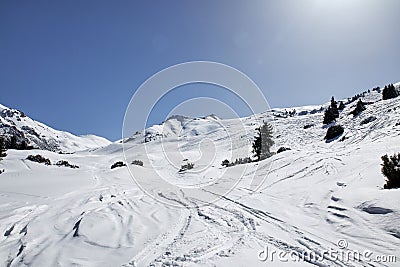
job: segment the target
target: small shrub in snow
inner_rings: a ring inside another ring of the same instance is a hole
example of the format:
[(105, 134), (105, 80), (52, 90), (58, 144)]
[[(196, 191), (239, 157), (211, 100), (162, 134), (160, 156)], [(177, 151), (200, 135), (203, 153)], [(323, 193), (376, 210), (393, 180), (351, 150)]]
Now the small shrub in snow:
[(55, 165), (59, 166), (63, 166), (75, 169), (75, 168), (79, 168), (79, 166), (71, 164), (69, 162), (65, 160), (61, 160), (57, 161)]
[(306, 124), (306, 126), (305, 124), (303, 128), (306, 129), (310, 128), (314, 126), (314, 124)]
[(319, 112), (321, 112), (325, 109), (324, 108), (322, 105), (319, 109), (312, 109), (314, 110), (310, 111), (310, 114), (315, 114)]
[(375, 116), (371, 116), (367, 118), (362, 121), (361, 121), (360, 125), (368, 124), (369, 123), (376, 120), (377, 118)]
[(374, 88), (373, 87), (372, 91), (376, 91), (376, 92), (380, 93), (381, 91), (380, 87), (379, 86)]
[(26, 159), (34, 162), (40, 163), (44, 163), (46, 165), (51, 165), (50, 159), (46, 158), (45, 158), (42, 156), (38, 154), (39, 155), (28, 155)]
[(240, 158), (235, 160), (235, 165), (240, 164), (246, 164), (252, 162), (251, 158), (250, 157), (246, 157), (244, 158)]
[(291, 150), (291, 148), (284, 147), (280, 147), (277, 151), (277, 153), (279, 153), (289, 150)]
[(358, 94), (352, 97), (353, 98), (348, 98), (348, 100), (347, 104), (349, 104), (355, 101), (361, 97), (363, 96), (360, 94)]
[(59, 151), (58, 154), (73, 154), (76, 152), (67, 152)]
[(228, 162), (230, 161), (226, 159), (222, 161), (221, 165), (227, 167), (232, 166), (230, 164), (232, 163)]
[(236, 165), (245, 164), (253, 162), (253, 161), (250, 157), (247, 157), (243, 158), (239, 158), (232, 162), (228, 162), (230, 161), (226, 159), (223, 161), (222, 161), (221, 165), (227, 167), (235, 166)]
[(126, 164), (121, 161), (117, 161), (119, 162), (115, 162), (111, 167), (111, 169), (115, 169), (114, 168), (126, 166)]
[(344, 128), (340, 125), (335, 125), (330, 127), (329, 127), (327, 131), (326, 135), (324, 139), (329, 140), (333, 139), (339, 136), (344, 133)]
[(139, 160), (133, 160), (131, 163), (131, 164), (139, 166), (143, 166), (143, 161)]
[(399, 154), (395, 154), (392, 156), (385, 155), (381, 157), (381, 158), (383, 162), (381, 165), (382, 167), (381, 171), (383, 175), (387, 178), (386, 183), (384, 186), (385, 189), (400, 188), (400, 152)]
[(187, 170), (193, 169), (194, 167), (194, 163), (191, 163), (189, 162), (181, 166), (181, 170), (180, 168), (179, 172), (183, 172)]

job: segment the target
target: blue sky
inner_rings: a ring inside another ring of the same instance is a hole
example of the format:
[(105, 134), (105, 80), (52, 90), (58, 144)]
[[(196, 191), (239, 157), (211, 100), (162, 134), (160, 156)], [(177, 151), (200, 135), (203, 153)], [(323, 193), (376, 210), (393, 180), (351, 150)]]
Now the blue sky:
[[(5, 0), (0, 2), (0, 103), (23, 110), (30, 116), (55, 128), (69, 131), (76, 134), (94, 133), (113, 140), (120, 139), (124, 111), (133, 93), (151, 75), (169, 66), (187, 61), (200, 60), (217, 61), (231, 66), (243, 72), (256, 82), (263, 91), (271, 107), (282, 107), (324, 103), (333, 95), (339, 98), (351, 96), (366, 89), (400, 80), (400, 14), (400, 0), (302, 0), (250, 1), (223, 0), (213, 1), (104, 1), (100, 0), (74, 1), (12, 1)], [(159, 117), (155, 116), (152, 122), (159, 123), (161, 116), (169, 112), (175, 101), (189, 99), (193, 96), (203, 96), (200, 92), (212, 91), (211, 87), (198, 85), (193, 91), (189, 85), (179, 96), (159, 105)], [(210, 106), (205, 109), (194, 108), (193, 114), (219, 113)]]

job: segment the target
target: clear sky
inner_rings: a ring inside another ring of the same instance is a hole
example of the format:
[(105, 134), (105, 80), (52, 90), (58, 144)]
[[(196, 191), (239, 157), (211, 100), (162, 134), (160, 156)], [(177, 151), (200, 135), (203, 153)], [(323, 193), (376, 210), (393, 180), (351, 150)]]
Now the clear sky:
[[(105, 1), (101, 0), (31, 1), (1, 0), (0, 5), (0, 103), (22, 110), (30, 116), (55, 128), (78, 134), (94, 133), (112, 140), (120, 139), (124, 112), (134, 91), (150, 76), (166, 67), (186, 61), (199, 60), (217, 61), (234, 67), (245, 73), (259, 85), (272, 107), (285, 107), (327, 102), (332, 94), (341, 99), (375, 86), (400, 81), (400, 0), (293, 0), (259, 1), (216, 0)], [(167, 102), (159, 107), (160, 113), (165, 112), (174, 105)], [(219, 113), (210, 106), (206, 109), (193, 111), (200, 113)], [(193, 90), (188, 89), (180, 95), (182, 99), (190, 98)]]

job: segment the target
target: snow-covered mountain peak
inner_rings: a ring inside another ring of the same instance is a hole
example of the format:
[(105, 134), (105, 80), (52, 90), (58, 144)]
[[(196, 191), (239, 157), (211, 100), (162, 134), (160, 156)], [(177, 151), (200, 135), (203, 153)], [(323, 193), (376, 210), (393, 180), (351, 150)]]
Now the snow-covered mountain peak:
[[(204, 124), (208, 122), (214, 122), (220, 119), (215, 115), (213, 114), (208, 116), (200, 118), (193, 118), (181, 115), (174, 115), (170, 117), (161, 124), (151, 126), (145, 130), (144, 142), (149, 142), (154, 140), (158, 140), (162, 138), (172, 137), (176, 137), (182, 135), (189, 127), (193, 127), (195, 125), (199, 125)], [(196, 134), (193, 130), (192, 134)]]
[(56, 130), (40, 122), (34, 120), (27, 116), (24, 112), (4, 106), (0, 104), (0, 134), (5, 140), (6, 146), (11, 147), (20, 145), (24, 142), (30, 147), (54, 151), (71, 152), (109, 145), (111, 142), (108, 140), (99, 136), (91, 135), (76, 136), (68, 132)]

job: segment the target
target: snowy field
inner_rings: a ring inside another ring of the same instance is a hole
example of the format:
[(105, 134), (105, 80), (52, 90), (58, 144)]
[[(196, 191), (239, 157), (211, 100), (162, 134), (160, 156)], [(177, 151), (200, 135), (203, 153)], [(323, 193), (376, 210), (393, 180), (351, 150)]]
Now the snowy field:
[[(326, 131), (322, 124), (323, 112), (309, 113), (321, 106), (296, 108), (297, 116), (274, 119), (276, 150), (282, 146), (292, 148), (260, 162), (226, 168), (221, 166), (221, 161), (227, 158), (246, 157), (250, 150), (249, 137), (253, 135), (257, 119), (267, 118), (272, 112), (238, 120), (222, 120), (212, 117), (194, 120), (178, 117), (147, 130), (149, 135), (160, 137), (144, 144), (142, 135), (137, 135), (123, 144), (118, 142), (95, 149), (84, 150), (70, 155), (41, 150), (24, 151), (8, 150), (7, 157), (0, 161), (0, 169), (6, 169), (0, 176), (0, 266), (273, 266), (400, 266), (400, 189), (383, 190), (385, 179), (380, 172), (381, 155), (400, 152), (400, 99), (380, 101), (380, 94), (374, 92), (365, 96), (365, 100), (373, 102), (358, 116), (348, 115), (357, 102), (350, 103), (341, 113), (337, 122), (346, 129), (339, 139), (327, 143), (324, 139)], [(153, 178), (161, 172), (171, 182), (185, 186), (204, 184), (201, 195), (189, 194), (190, 190), (170, 190)], [(358, 251), (365, 254), (358, 260), (348, 260), (339, 256), (324, 254), (324, 257), (309, 257), (294, 263), (291, 258), (295, 255), (320, 255), (328, 250), (340, 252)], [(26, 160), (29, 154), (40, 154), (54, 162), (62, 160), (78, 165), (78, 169), (42, 164)], [(194, 170), (180, 172), (172, 166), (183, 164), (185, 158), (194, 163)], [(129, 167), (109, 169), (114, 162), (126, 160)], [(258, 189), (251, 188), (252, 178), (262, 180), (267, 177)], [(144, 193), (132, 179), (129, 169), (140, 184), (145, 186), (148, 194)], [(237, 177), (241, 177), (231, 192), (222, 196), (222, 192), (227, 192)], [(134, 159), (143, 160), (144, 167), (129, 164)], [(270, 255), (265, 261), (259, 260), (267, 253), (259, 253), (267, 247)], [(375, 116), (377, 120), (360, 125), (368, 116)], [(204, 205), (204, 199), (217, 199), (209, 205)], [(387, 262), (390, 255), (395, 255), (397, 262)], [(274, 109), (273, 114), (279, 114), (284, 109)], [(171, 152), (166, 160), (164, 151)], [(142, 152), (147, 151), (148, 159)], [(312, 124), (308, 129), (303, 126)]]

